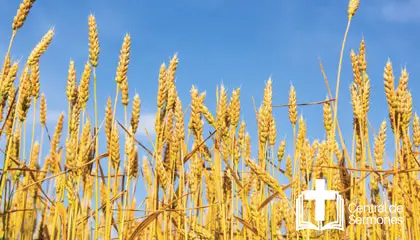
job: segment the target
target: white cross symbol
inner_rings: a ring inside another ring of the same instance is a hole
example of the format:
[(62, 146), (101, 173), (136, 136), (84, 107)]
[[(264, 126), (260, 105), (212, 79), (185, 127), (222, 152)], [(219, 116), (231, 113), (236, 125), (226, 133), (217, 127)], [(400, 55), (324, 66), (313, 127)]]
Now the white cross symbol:
[(336, 198), (336, 191), (326, 190), (325, 184), (326, 185), (325, 179), (316, 179), (316, 189), (314, 190), (309, 190), (305, 192), (305, 197), (304, 195), (305, 200), (315, 200), (315, 220), (318, 221), (324, 221), (325, 219), (325, 201), (328, 200), (335, 200)]

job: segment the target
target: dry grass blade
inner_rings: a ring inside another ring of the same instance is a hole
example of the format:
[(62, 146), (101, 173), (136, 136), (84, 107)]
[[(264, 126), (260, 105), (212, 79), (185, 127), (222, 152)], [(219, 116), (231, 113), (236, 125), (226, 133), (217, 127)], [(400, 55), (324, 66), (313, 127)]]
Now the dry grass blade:
[[(42, 187), (39, 182), (34, 182), (30, 185), (25, 186), (27, 187), (31, 187), (30, 186), (37, 185), (37, 186), (40, 191), (45, 197), (52, 205), (55, 205), (54, 201), (52, 201), (42, 188)], [(27, 166), (16, 159), (12, 157), (10, 157), (10, 161), (11, 159), (16, 165), (21, 166), (26, 170), (30, 169)], [(33, 181), (36, 181), (36, 179), (32, 171), (29, 171), (30, 177), (31, 177)], [(0, 149), (1, 152), (5, 154), (7, 153), (2, 149)], [(1, 176), (5, 175), (4, 172)], [(16, 193), (18, 190), (17, 188)]]
[(226, 163), (226, 167), (229, 171), (231, 175), (235, 181), (235, 182), (239, 188), (242, 188), (241, 180), (239, 179), (237, 175), (233, 169), (230, 165), (231, 164)]
[(166, 206), (163, 210), (158, 210), (150, 215), (136, 226), (133, 232), (129, 237), (128, 239), (130, 240), (134, 240), (147, 226), (151, 223), (163, 212), (175, 203), (184, 197), (189, 195), (192, 193), (189, 193), (185, 194), (181, 197), (173, 200), (168, 204)]
[[(89, 213), (89, 215), (78, 221), (77, 225), (79, 225), (86, 221), (92, 216), (96, 213), (94, 212), (97, 211), (104, 210), (106, 206), (106, 204), (103, 204), (103, 205), (98, 208), (99, 209), (93, 210)], [(117, 194), (113, 197), (111, 198), (110, 202), (112, 203), (116, 201), (118, 199), (124, 194), (127, 192), (125, 191), (121, 191), (121, 192)], [(113, 225), (117, 226), (116, 225), (115, 222)]]
[(215, 131), (211, 132), (209, 136), (207, 137), (199, 144), (189, 153), (184, 157), (183, 162), (186, 163), (200, 148), (215, 134), (217, 130), (213, 130)]
[[(261, 204), (257, 209), (259, 212), (262, 209), (269, 203), (278, 196), (279, 192), (276, 192), (274, 193), (264, 200)], [(289, 188), (296, 183), (296, 181), (294, 182), (289, 184), (283, 187), (283, 190), (287, 190), (285, 189)]]
[[(19, 171), (26, 172), (24, 171), (31, 172), (46, 172), (48, 171), (44, 171), (36, 169), (22, 168), (8, 168), (7, 171)], [(0, 172), (2, 172), (5, 170), (1, 169), (0, 168)], [(2, 152), (4, 152), (3, 149)]]
[(345, 193), (349, 191), (353, 188), (357, 187), (359, 184), (363, 184), (365, 179), (369, 177), (371, 173), (366, 174), (363, 178), (360, 179), (352, 185), (347, 188), (344, 189), (339, 192), (341, 193)]
[(128, 239), (130, 240), (134, 240), (138, 235), (141, 232), (151, 223), (163, 212), (159, 211), (157, 212), (155, 212), (150, 215), (139, 224), (137, 225), (135, 229), (131, 235)]
[(91, 161), (81, 166), (75, 167), (76, 168), (66, 170), (53, 175), (47, 177), (43, 179), (37, 181), (25, 186), (26, 187), (19, 188), (15, 191), (24, 191), (28, 189), (30, 187), (34, 185), (36, 185), (50, 179), (52, 179), (64, 174), (68, 173), (79, 168), (81, 168), (92, 163), (97, 161), (108, 156), (108, 152), (97, 157)]
[(129, 131), (117, 120), (118, 125), (121, 127), (128, 136), (133, 137), (135, 142), (146, 151), (149, 155), (153, 157), (153, 152), (146, 147), (146, 146), (136, 139), (130, 131)]
[(258, 232), (257, 229), (255, 229), (252, 225), (242, 218), (238, 217), (239, 216), (234, 215), (234, 218), (238, 220), (241, 224), (253, 233), (258, 236)]
[(7, 120), (7, 118), (8, 120), (10, 116), (11, 117), (12, 112), (11, 110), (13, 105), (16, 103), (19, 90), (20, 89), (17, 89), (13, 98), (12, 102), (9, 107), (9, 111), (8, 109), (7, 114), (0, 131), (0, 137), (4, 131), (5, 125), (6, 127)]
[[(334, 99), (328, 99), (321, 101), (317, 101), (305, 103), (297, 103), (294, 105), (299, 106), (303, 106), (318, 105), (326, 103), (333, 102), (336, 100)], [(289, 104), (281, 104), (277, 105), (273, 105), (272, 107), (275, 108), (284, 107), (288, 107), (292, 105)]]
[(262, 202), (260, 206), (256, 209), (259, 211), (262, 209), (269, 203), (278, 196), (279, 192), (275, 192)]
[(13, 209), (15, 210), (10, 210), (3, 213), (0, 213), (0, 217), (4, 217), (2, 216), (6, 215), (17, 212), (24, 212), (33, 211), (37, 211), (37, 209)]

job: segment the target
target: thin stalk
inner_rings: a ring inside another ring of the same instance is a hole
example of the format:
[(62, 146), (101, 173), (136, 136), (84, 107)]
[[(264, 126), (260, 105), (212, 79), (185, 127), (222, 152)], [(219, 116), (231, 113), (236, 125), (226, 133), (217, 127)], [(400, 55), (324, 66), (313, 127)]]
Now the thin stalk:
[[(76, 239), (76, 230), (77, 226), (76, 224), (77, 214), (79, 206), (79, 202), (77, 199), (74, 204), (75, 204), (74, 208), (72, 209), (74, 212), (74, 217), (72, 223), (72, 235), (70, 239)], [(81, 176), (78, 177), (77, 185), (76, 189), (75, 194), (78, 195), (80, 191), (80, 188)]]
[(33, 146), (34, 142), (35, 134), (36, 118), (36, 112), (37, 100), (38, 99), (34, 98), (34, 104), (33, 115), (32, 128), (31, 145), (30, 150), (32, 151)]
[[(24, 125), (23, 131), (24, 131), (23, 151), (23, 158), (26, 163), (25, 147), (26, 149), (26, 127), (27, 125), (25, 120), (22, 124)], [(21, 227), (21, 233), (25, 232), (24, 231), (24, 223), (26, 211), (23, 211), (22, 216), (22, 220), (20, 224), (21, 224), (20, 229)], [(28, 191), (25, 191), (24, 196), (24, 204), (23, 209), (26, 209), (27, 195)]]
[[(127, 176), (126, 185), (127, 193), (127, 195), (126, 196), (122, 195), (123, 197), (124, 202), (123, 203), (123, 209), (126, 209), (128, 203), (129, 195), (130, 180), (130, 176)], [(124, 235), (124, 231), (125, 213), (127, 211), (123, 211), (122, 214), (121, 233), (119, 239), (122, 240)], [(127, 105), (124, 105), (124, 116), (125, 126), (128, 130), (128, 124), (127, 126), (128, 121), (127, 112)], [(128, 163), (127, 173), (126, 174), (128, 175), (130, 173), (131, 169), (130, 168), (130, 164), (127, 162), (128, 158), (128, 157), (125, 153), (124, 155), (124, 164)], [(129, 134), (125, 133), (125, 137), (127, 140), (128, 135)]]
[(40, 144), (39, 155), (38, 159), (39, 163), (37, 164), (41, 165), (42, 153), (43, 145), (44, 131), (44, 127), (42, 127), (41, 130)]
[[(13, 137), (10, 137), (8, 142), (7, 145), (8, 146), (6, 155), (3, 166), (4, 168), (3, 173), (1, 177), (0, 186), (0, 203), (2, 200), (4, 187), (7, 176), (9, 163), (11, 151), (12, 147), (11, 146)], [(11, 131), (13, 134), (16, 125), (17, 119), (17, 115), (18, 111), (16, 110), (15, 110), (13, 118), (13, 121)], [(18, 91), (20, 92), (19, 96), (16, 96), (17, 98), (16, 106), (19, 106), (19, 100), (21, 92), (22, 91)], [(20, 80), (18, 85), (20, 87), (17, 89), (21, 89), (21, 83)], [(25, 66), (25, 68), (23, 72), (25, 72), (28, 66)], [(11, 46), (11, 42), (9, 46), (10, 48)]]
[[(5, 58), (6, 59), (10, 57), (10, 54), (14, 39), (16, 35), (17, 31), (18, 30), (13, 30), (12, 33), (11, 38), (10, 38), (7, 52)], [(4, 61), (2, 68), (3, 70), (6, 64), (6, 61)]]
[[(111, 238), (111, 220), (112, 218), (111, 213), (112, 215), (111, 208), (111, 160), (109, 160), (108, 163), (108, 174), (107, 191), (108, 197), (107, 195), (106, 215), (106, 223), (105, 234), (105, 238)], [(116, 94), (114, 102), (114, 106), (112, 120), (111, 131), (112, 133), (112, 129), (114, 126), (116, 110), (116, 106), (118, 99), (119, 91), (119, 87), (117, 83), (116, 90)], [(112, 148), (109, 148), (109, 158), (111, 158), (112, 152)]]
[[(94, 110), (95, 132), (96, 137), (95, 142), (95, 156), (99, 156), (99, 143), (98, 124), (97, 93), (97, 84), (96, 71), (96, 67), (93, 67), (93, 72), (94, 94)], [(95, 176), (95, 217), (96, 221), (95, 222), (94, 239), (98, 239), (99, 233), (99, 210), (98, 210), (100, 206), (99, 199), (99, 184), (98, 177), (99, 169), (98, 160), (95, 164), (95, 165), (97, 176)]]
[(17, 30), (13, 30), (12, 33), (9, 43), (8, 49), (6, 55), (8, 57), (10, 56), (10, 52), (13, 44), (14, 39), (17, 33)]
[[(330, 139), (335, 139), (335, 135), (337, 122), (338, 104), (339, 90), (341, 76), (341, 72), (343, 59), (345, 45), (348, 33), (350, 28), (352, 18), (351, 15), (348, 19), (347, 25), (342, 43), (342, 44), (339, 61), (337, 76), (336, 84), (335, 101), (334, 114), (332, 132), (332, 138)], [(334, 156), (333, 153), (330, 153), (330, 164), (332, 164)], [(328, 180), (328, 189), (331, 189), (332, 183), (333, 182)], [(330, 180), (331, 178), (331, 171), (329, 171), (328, 178)], [(326, 235), (327, 239), (329, 237), (329, 233), (327, 231), (327, 237)]]
[(338, 103), (340, 81), (341, 77), (341, 73), (343, 58), (345, 45), (348, 33), (350, 28), (352, 17), (349, 17), (348, 20), (347, 25), (342, 43), (342, 44), (339, 61), (337, 76), (336, 84), (335, 101), (334, 112), (334, 116), (332, 132), (332, 139), (335, 139), (335, 130), (337, 123)]
[[(70, 212), (69, 220), (69, 224), (71, 225), (71, 224), (73, 221), (74, 216), (73, 215), (73, 210), (72, 212), (70, 208), (69, 214)], [(68, 239), (71, 239), (71, 231), (70, 233), (71, 229), (71, 226), (68, 226), (67, 227), (67, 235)]]
[(68, 117), (69, 115), (68, 119), (67, 130), (67, 135), (69, 135), (70, 131), (71, 124), (69, 123), (71, 123), (72, 115), (72, 105), (70, 101), (68, 101)]
[(53, 225), (52, 223), (53, 227), (53, 228), (51, 236), (51, 240), (55, 239), (56, 225), (57, 220), (58, 216), (58, 208), (56, 207), (55, 206), (54, 210)]

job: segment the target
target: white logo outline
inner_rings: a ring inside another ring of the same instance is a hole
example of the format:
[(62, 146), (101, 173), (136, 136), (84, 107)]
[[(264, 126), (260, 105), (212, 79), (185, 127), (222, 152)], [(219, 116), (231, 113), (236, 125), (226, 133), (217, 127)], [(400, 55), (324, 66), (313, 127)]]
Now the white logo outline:
[[(321, 231), (331, 229), (339, 230), (343, 231), (345, 222), (344, 207), (344, 200), (338, 191), (326, 190), (325, 183), (325, 179), (316, 179), (316, 190), (306, 190), (302, 192), (296, 200), (296, 230), (298, 231), (306, 229), (311, 229)], [(323, 226), (322, 223), (325, 219), (325, 200), (336, 200), (336, 211), (337, 221), (330, 222)], [(304, 200), (315, 200), (315, 220), (317, 221), (317, 225), (316, 225), (309, 221), (304, 221), (304, 209), (303, 204)]]

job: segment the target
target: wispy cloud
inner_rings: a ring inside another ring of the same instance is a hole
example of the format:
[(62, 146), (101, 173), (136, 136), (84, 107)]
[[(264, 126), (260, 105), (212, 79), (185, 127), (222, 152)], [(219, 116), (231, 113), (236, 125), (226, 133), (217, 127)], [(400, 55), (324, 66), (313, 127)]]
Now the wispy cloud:
[[(139, 126), (137, 134), (139, 136), (147, 136), (147, 134), (151, 135), (154, 135), (154, 131), (155, 115), (154, 113), (142, 113), (140, 117), (140, 118)], [(146, 132), (147, 130), (147, 133)]]
[(386, 2), (381, 8), (381, 12), (384, 18), (389, 21), (407, 22), (414, 21), (419, 21), (420, 19), (420, 0), (409, 0), (405, 1), (399, 0), (394, 0), (392, 1), (386, 1)]
[[(56, 124), (61, 113), (64, 113), (64, 117), (67, 117), (65, 112), (56, 110), (47, 110), (47, 114), (46, 118), (48, 126), (49, 125), (54, 125)], [(28, 124), (32, 124), (33, 114), (33, 109), (31, 108), (28, 112), (26, 116), (27, 116), (27, 122)], [(39, 109), (38, 107), (36, 114), (36, 124), (40, 124)]]
[(61, 113), (64, 113), (65, 118), (67, 114), (62, 111), (58, 111), (52, 110), (53, 111), (48, 111), (47, 114), (47, 122), (50, 123), (55, 123), (57, 122), (59, 117)]

